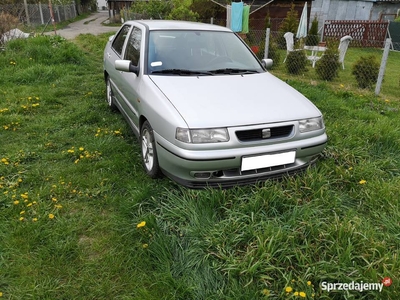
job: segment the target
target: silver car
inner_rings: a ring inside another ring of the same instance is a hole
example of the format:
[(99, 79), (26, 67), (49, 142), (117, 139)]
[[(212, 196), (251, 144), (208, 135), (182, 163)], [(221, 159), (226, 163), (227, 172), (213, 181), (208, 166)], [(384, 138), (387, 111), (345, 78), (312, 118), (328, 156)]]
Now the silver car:
[(272, 64), (271, 60), (259, 61), (243, 40), (228, 28), (208, 24), (180, 21), (143, 20), (125, 22), (117, 33), (109, 39), (104, 52), (104, 73), (107, 91), (107, 101), (110, 108), (120, 110), (141, 142), (141, 151), (144, 168), (149, 177), (155, 178), (163, 173), (178, 183), (194, 188), (209, 186), (230, 186), (259, 181), (267, 178), (291, 174), (303, 169), (315, 161), (326, 145), (327, 138), (321, 112), (303, 95), (265, 70)]

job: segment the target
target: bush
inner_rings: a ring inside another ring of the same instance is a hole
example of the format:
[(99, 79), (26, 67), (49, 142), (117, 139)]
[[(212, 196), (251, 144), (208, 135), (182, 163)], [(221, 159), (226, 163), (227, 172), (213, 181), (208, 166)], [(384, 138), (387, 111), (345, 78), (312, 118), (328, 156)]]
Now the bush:
[(338, 51), (337, 48), (328, 48), (325, 53), (317, 63), (316, 66), (316, 72), (319, 78), (323, 80), (330, 81), (331, 81), (338, 76), (338, 71), (340, 67)]
[(318, 20), (316, 16), (315, 16), (312, 22), (311, 27), (307, 35), (306, 40), (306, 45), (314, 46), (318, 45), (319, 40), (318, 33)]
[(367, 57), (361, 56), (359, 60), (353, 65), (352, 69), (352, 73), (355, 77), (359, 87), (364, 89), (366, 88), (370, 88), (376, 83), (379, 73), (380, 65), (375, 56), (371, 55)]
[(290, 51), (288, 55), (285, 63), (288, 73), (296, 75), (300, 74), (303, 72), (307, 71), (306, 64), (307, 66), (307, 60), (306, 53), (303, 51)]
[(18, 23), (18, 18), (11, 15), (7, 13), (1, 12), (0, 15), (0, 46), (3, 42), (3, 40), (2, 38), (3, 34), (17, 27)]

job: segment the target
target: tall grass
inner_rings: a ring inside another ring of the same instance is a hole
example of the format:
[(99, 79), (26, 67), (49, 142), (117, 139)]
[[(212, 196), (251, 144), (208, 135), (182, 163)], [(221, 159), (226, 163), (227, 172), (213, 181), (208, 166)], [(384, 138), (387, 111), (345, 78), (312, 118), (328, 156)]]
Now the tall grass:
[[(323, 112), (329, 138), (328, 146), (317, 164), (303, 174), (257, 185), (223, 190), (190, 190), (178, 186), (167, 179), (153, 180), (146, 177), (140, 162), (139, 145), (120, 114), (110, 112), (105, 102), (105, 88), (102, 76), (102, 51), (108, 36), (80, 35), (74, 44), (58, 38), (44, 37), (13, 41), (0, 56), (0, 238), (0, 291), (5, 299), (368, 299), (399, 299), (399, 283), (400, 215), (398, 197), (400, 192), (399, 165), (400, 124), (398, 114), (400, 103), (335, 85), (333, 89), (326, 83), (313, 85), (293, 80), (287, 81), (314, 102)], [(385, 277), (391, 277), (394, 283), (381, 291), (322, 291), (322, 282), (356, 282), (379, 283)]]

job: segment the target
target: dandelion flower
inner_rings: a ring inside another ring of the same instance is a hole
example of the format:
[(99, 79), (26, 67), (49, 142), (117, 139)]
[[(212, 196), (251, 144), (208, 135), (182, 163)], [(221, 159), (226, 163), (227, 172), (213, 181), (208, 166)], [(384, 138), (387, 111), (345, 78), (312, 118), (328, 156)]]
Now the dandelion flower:
[(48, 216), (49, 216), (49, 219), (54, 219), (55, 217), (55, 215), (50, 213)]
[(79, 149), (80, 151), (84, 151), (84, 147), (80, 147)]
[(300, 293), (296, 291), (295, 293), (294, 291), (294, 296), (298, 296), (299, 294)]
[(363, 179), (359, 181), (359, 184), (364, 185), (362, 184), (366, 184), (367, 181)]
[(311, 281), (307, 281), (307, 285), (310, 286), (311, 286), (312, 282), (311, 284)]
[(53, 197), (52, 198), (51, 200), (54, 202), (57, 202), (58, 201), (57, 198)]
[(24, 220), (24, 217), (20, 217), (19, 220), (22, 221)]
[(21, 215), (25, 214), (25, 211), (21, 211), (20, 214)]
[(262, 295), (268, 296), (270, 293), (271, 292), (267, 289), (263, 289), (262, 293), (264, 294)]
[(285, 288), (285, 290), (288, 294), (289, 293), (293, 291), (292, 287), (289, 286)]
[(18, 205), (20, 202), (17, 200), (16, 199), (13, 203), (14, 205)]
[(146, 243), (141, 246), (145, 249), (148, 248), (148, 244)]
[(63, 208), (62, 207), (62, 205), (58, 204), (57, 204), (53, 206), (56, 208), (59, 209)]
[(33, 218), (32, 220), (33, 222), (37, 222), (38, 219), (37, 218)]
[(304, 292), (300, 292), (299, 295), (300, 297), (305, 298), (306, 298), (306, 293)]
[(147, 222), (144, 221), (140, 222), (138, 225), (137, 223), (137, 228), (141, 228), (145, 226), (147, 224), (145, 223)]

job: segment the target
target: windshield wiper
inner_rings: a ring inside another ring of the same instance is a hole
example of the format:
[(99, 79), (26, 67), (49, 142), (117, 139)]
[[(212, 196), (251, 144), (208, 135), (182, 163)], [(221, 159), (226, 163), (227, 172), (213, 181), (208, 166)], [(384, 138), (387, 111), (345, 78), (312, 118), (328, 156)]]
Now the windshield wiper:
[(249, 74), (260, 73), (256, 70), (243, 69), (229, 68), (223, 68), (225, 69), (210, 70), (209, 72), (213, 73), (214, 74), (232, 74), (230, 75), (239, 74)]
[(191, 70), (183, 69), (163, 69), (165, 70), (160, 70), (152, 71), (151, 74), (170, 74), (183, 76), (198, 75), (213, 75), (213, 73), (206, 71)]

